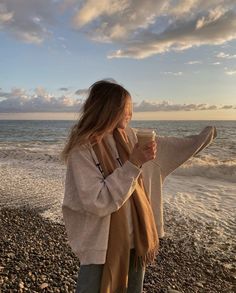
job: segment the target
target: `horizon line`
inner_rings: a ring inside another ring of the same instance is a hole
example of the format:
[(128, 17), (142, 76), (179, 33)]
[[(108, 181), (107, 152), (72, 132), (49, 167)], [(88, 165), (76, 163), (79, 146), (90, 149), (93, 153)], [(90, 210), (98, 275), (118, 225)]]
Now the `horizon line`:
[[(133, 119), (129, 122), (142, 121), (236, 121), (236, 119)], [(0, 118), (0, 121), (78, 121), (78, 119), (30, 119), (32, 118), (26, 119), (14, 119), (16, 118), (8, 119), (4, 119)]]

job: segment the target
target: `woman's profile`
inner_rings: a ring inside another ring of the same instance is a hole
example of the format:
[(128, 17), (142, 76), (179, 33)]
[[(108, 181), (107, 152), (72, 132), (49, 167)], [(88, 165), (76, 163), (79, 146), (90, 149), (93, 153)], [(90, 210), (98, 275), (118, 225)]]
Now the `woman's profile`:
[(62, 208), (69, 244), (80, 262), (80, 270), (76, 289), (76, 293), (113, 293), (117, 292), (142, 293), (143, 283), (146, 265), (152, 262), (158, 252), (159, 241), (164, 235), (162, 196), (162, 184), (166, 176), (194, 155), (206, 147), (216, 136), (216, 131), (214, 127), (207, 127), (199, 134), (181, 138), (173, 137), (160, 137), (143, 145), (138, 144), (136, 133), (129, 125), (132, 115), (132, 101), (130, 93), (122, 86), (113, 81), (101, 80), (92, 85), (83, 107), (81, 117), (71, 130), (68, 140), (62, 153), (63, 158), (67, 164), (67, 169), (64, 198)]

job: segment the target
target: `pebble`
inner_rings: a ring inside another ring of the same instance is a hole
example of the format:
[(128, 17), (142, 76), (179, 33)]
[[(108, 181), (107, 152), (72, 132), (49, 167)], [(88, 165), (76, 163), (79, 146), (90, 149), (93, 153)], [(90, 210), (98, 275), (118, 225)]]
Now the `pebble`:
[(48, 287), (48, 283), (43, 283), (40, 285), (40, 289), (44, 289)]
[(24, 288), (24, 283), (23, 282), (19, 282), (19, 288), (22, 289)]
[[(43, 290), (50, 293), (63, 292), (74, 292), (75, 290), (79, 269), (79, 262), (69, 247), (64, 225), (54, 223), (39, 216), (38, 211), (27, 208), (17, 209), (1, 208), (0, 219), (0, 240), (1, 246), (0, 265), (0, 282), (3, 293), (8, 292), (30, 292), (34, 293)], [(232, 277), (228, 277), (232, 274), (231, 259), (225, 260), (224, 265), (217, 259), (215, 254), (207, 251), (200, 247), (194, 236), (199, 225), (194, 222), (190, 223), (193, 227), (186, 227), (185, 222), (175, 223), (175, 217), (166, 211), (166, 224), (169, 230), (173, 229), (174, 233), (160, 241), (160, 251), (154, 264), (147, 266), (144, 283), (144, 292), (151, 293), (183, 293), (203, 292), (203, 288), (208, 292), (214, 293), (223, 292), (232, 293)], [(194, 249), (194, 242), (197, 248), (198, 249)], [(171, 235), (176, 235), (174, 239)]]
[(204, 288), (204, 286), (201, 282), (197, 282), (196, 285), (199, 287)]

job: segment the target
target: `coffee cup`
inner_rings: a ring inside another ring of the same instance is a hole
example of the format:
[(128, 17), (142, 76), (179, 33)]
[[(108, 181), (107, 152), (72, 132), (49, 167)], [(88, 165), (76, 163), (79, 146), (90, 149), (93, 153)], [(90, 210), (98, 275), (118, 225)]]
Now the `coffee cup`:
[(137, 137), (139, 145), (142, 146), (143, 146), (149, 143), (149, 142), (154, 141), (156, 136), (156, 132), (154, 130), (150, 129), (137, 129), (136, 132)]

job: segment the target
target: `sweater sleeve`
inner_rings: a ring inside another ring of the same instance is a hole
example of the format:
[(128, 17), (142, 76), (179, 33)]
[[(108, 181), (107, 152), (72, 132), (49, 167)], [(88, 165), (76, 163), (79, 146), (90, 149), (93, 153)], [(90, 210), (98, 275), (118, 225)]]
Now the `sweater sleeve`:
[[(92, 158), (91, 151), (88, 150), (84, 151), (74, 151), (69, 158), (68, 165), (69, 171), (73, 177), (73, 181), (75, 184), (75, 197), (77, 197), (73, 202), (73, 210), (81, 209), (101, 217), (105, 216), (112, 213), (121, 207), (134, 191), (137, 179), (140, 174), (141, 170), (131, 163), (132, 162), (127, 161), (120, 167), (116, 169), (108, 176), (104, 179)], [(67, 205), (66, 199), (63, 205)]]
[(161, 171), (162, 180), (177, 168), (193, 156), (197, 154), (209, 145), (217, 135), (216, 128), (211, 126), (207, 126), (197, 135), (193, 135), (180, 138), (176, 137), (157, 137), (157, 145), (158, 149), (157, 154), (155, 161), (160, 167)]

